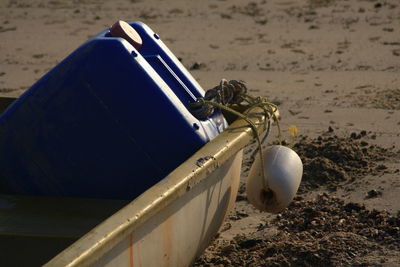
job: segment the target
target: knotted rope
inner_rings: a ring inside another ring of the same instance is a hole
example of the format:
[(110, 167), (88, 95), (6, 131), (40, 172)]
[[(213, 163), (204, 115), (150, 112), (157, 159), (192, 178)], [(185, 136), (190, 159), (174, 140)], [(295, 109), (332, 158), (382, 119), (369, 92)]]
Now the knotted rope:
[[(249, 125), (258, 144), (258, 149), (262, 167), (263, 189), (266, 196), (270, 196), (270, 191), (268, 188), (265, 172), (264, 161), (262, 150), (262, 144), (269, 134), (270, 130), (271, 120), (273, 119), (277, 122), (279, 143), (281, 143), (281, 131), (276, 113), (278, 109), (276, 105), (267, 101), (267, 99), (263, 97), (254, 97), (248, 94), (247, 93), (247, 88), (243, 81), (232, 80), (228, 82), (227, 80), (222, 79), (219, 85), (207, 91), (204, 98), (198, 98), (196, 102), (190, 104), (190, 108), (193, 115), (200, 120), (206, 119), (214, 113), (216, 108), (226, 113), (233, 115), (246, 121)], [(250, 112), (257, 107), (262, 109), (265, 117), (264, 123), (266, 132), (262, 140), (261, 140), (257, 130), (256, 124), (250, 119)]]

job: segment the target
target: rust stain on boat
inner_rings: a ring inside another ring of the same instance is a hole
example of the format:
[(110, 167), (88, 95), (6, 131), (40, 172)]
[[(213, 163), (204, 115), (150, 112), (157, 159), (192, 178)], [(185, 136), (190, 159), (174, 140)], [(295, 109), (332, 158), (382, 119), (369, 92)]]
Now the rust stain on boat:
[(128, 240), (129, 238), (129, 265), (130, 267), (134, 267), (134, 258), (133, 241), (133, 234), (130, 234)]
[(164, 262), (163, 266), (171, 266), (171, 261), (170, 263), (171, 255), (171, 254), (173, 250), (172, 245), (173, 247), (172, 236), (173, 230), (172, 223), (171, 219), (167, 219), (163, 224), (163, 234), (162, 232), (163, 238), (164, 260)]

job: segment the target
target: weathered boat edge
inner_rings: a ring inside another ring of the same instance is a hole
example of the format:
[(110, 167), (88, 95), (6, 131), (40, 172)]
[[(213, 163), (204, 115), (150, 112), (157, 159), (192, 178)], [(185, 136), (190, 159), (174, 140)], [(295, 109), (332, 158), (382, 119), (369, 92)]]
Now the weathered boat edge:
[[(208, 179), (208, 177), (229, 160), (235, 158), (235, 156), (253, 137), (252, 131), (248, 126), (247, 122), (242, 120), (238, 120), (231, 125), (228, 129), (202, 148), (186, 161), (161, 181), (112, 216), (96, 227), (50, 261), (44, 266), (86, 266), (93, 265), (99, 259), (124, 240), (131, 240), (133, 232), (159, 213), (166, 209), (169, 205), (189, 192), (196, 189), (199, 184)], [(258, 114), (251, 119), (259, 125), (259, 132), (264, 130), (262, 122), (264, 117)]]

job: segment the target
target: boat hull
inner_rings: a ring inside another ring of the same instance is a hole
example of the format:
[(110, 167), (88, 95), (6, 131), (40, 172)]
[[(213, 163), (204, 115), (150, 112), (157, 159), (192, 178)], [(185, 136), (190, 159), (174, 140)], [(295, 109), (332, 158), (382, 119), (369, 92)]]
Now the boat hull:
[(111, 250), (95, 261), (94, 266), (189, 266), (199, 254), (201, 254), (215, 235), (223, 222), (226, 215), (232, 208), (236, 197), (240, 178), (240, 169), (242, 158), (242, 152), (239, 152), (208, 177), (180, 198), (164, 208), (147, 222), (136, 229), (127, 233), (125, 238), (117, 244)]
[[(162, 180), (92, 230), (49, 262), (44, 266), (189, 266), (203, 252), (222, 224), (225, 217), (232, 208), (234, 204), (239, 185), (242, 159), (242, 148), (254, 138), (253, 132), (246, 121), (236, 120), (229, 128), (203, 147)], [(263, 117), (258, 110), (249, 117), (258, 125), (258, 131), (264, 131)]]
[[(18, 196), (4, 196), (0, 199), (1, 236), (15, 243), (16, 247), (10, 247), (12, 242), (2, 242), (10, 259), (27, 259), (31, 263), (51, 258), (50, 251), (59, 251), (62, 247), (74, 242), (48, 262), (45, 266), (190, 266), (204, 250), (218, 231), (226, 216), (234, 205), (240, 179), (243, 147), (254, 138), (253, 133), (244, 120), (238, 120), (213, 140), (208, 143), (162, 180), (130, 203), (107, 200), (101, 200), (28, 197)], [(250, 116), (260, 132), (266, 130), (261, 122), (265, 118), (256, 112)], [(29, 238), (29, 247), (21, 250), (21, 243), (17, 242), (18, 237)], [(49, 250), (41, 245), (48, 243)]]

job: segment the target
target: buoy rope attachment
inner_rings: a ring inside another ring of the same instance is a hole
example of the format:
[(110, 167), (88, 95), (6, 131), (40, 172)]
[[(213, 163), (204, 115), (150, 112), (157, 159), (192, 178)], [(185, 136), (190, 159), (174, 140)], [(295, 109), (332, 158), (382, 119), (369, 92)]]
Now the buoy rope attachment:
[[(214, 113), (216, 107), (217, 108), (246, 121), (251, 129), (258, 145), (259, 156), (261, 161), (261, 170), (263, 185), (263, 190), (266, 197), (272, 194), (267, 184), (266, 173), (264, 164), (264, 157), (262, 151), (262, 144), (268, 136), (270, 129), (271, 118), (277, 123), (278, 133), (278, 140), (281, 145), (281, 131), (276, 113), (278, 109), (276, 105), (267, 101), (266, 97), (254, 97), (248, 94), (247, 93), (247, 88), (243, 81), (232, 80), (228, 82), (227, 80), (222, 79), (219, 85), (207, 91), (204, 98), (198, 98), (196, 102), (190, 104), (190, 108), (194, 116), (199, 119), (205, 119)], [(257, 130), (256, 124), (251, 120), (249, 115), (252, 110), (257, 107), (263, 109), (265, 118), (264, 121), (266, 133), (262, 140)], [(243, 102), (247, 103), (244, 106)]]

